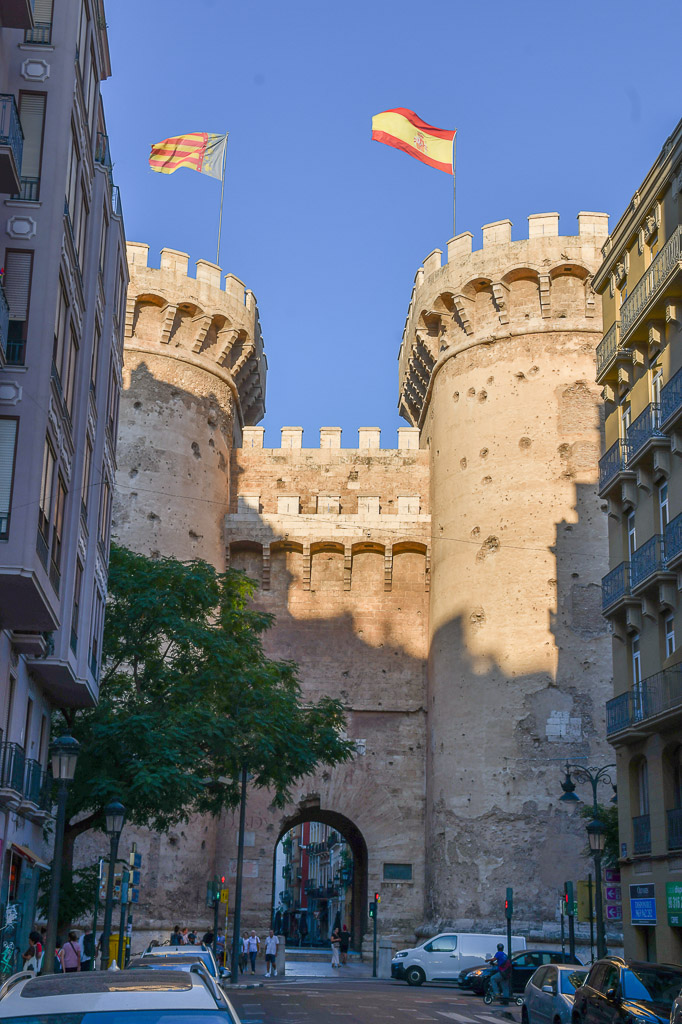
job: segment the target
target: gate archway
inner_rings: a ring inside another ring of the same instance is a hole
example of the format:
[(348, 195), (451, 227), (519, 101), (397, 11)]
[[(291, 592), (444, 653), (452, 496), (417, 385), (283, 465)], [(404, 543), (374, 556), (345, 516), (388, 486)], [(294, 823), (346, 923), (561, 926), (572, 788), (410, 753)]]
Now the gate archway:
[[(300, 826), (317, 822), (328, 827), (343, 837), (350, 851), (352, 862), (352, 896), (350, 902), (350, 921), (346, 922), (351, 935), (351, 948), (360, 951), (362, 938), (367, 926), (368, 885), (367, 874), (367, 846), (364, 838), (358, 827), (349, 818), (335, 811), (324, 809), (317, 805), (301, 809), (282, 821), (273, 852), (272, 920), (274, 920), (277, 909), (275, 902), (277, 891), (277, 851), (280, 843), (288, 833)], [(308, 902), (305, 898), (305, 907), (290, 906), (286, 908), (290, 920), (294, 914), (300, 914), (308, 908)], [(326, 921), (330, 928), (335, 923), (327, 917)]]

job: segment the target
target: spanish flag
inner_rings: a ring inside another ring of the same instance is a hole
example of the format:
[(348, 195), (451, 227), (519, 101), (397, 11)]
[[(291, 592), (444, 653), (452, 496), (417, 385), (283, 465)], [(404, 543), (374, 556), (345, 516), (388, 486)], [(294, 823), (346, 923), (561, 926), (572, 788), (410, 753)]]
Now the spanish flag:
[(170, 138), (152, 146), (149, 161), (151, 169), (161, 173), (170, 174), (179, 168), (186, 167), (218, 179), (223, 178), (223, 160), (228, 136), (201, 132), (197, 132), (181, 136)]
[(405, 108), (397, 108), (375, 115), (372, 119), (372, 139), (394, 147), (437, 169), (453, 175), (453, 152), (456, 130), (439, 129), (425, 123), (412, 111)]

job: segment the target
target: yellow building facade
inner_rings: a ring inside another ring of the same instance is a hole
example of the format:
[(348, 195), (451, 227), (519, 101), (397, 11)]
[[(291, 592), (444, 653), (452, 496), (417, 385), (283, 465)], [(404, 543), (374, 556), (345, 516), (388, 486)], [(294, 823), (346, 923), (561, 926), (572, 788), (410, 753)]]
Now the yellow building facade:
[(602, 298), (604, 337), (597, 349), (597, 381), (602, 385), (605, 408), (605, 453), (600, 461), (599, 490), (609, 516), (609, 572), (602, 582), (602, 610), (610, 625), (613, 647), (614, 697), (607, 704), (607, 736), (616, 751), (625, 954), (643, 959), (682, 962), (682, 601), (682, 346), (682, 120), (668, 140), (603, 247), (604, 261), (593, 283)]

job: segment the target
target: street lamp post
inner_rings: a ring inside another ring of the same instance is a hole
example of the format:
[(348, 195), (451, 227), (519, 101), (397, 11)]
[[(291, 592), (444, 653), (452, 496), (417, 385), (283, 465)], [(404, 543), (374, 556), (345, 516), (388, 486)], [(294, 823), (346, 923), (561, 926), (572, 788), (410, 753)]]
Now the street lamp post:
[(101, 969), (106, 970), (109, 965), (109, 949), (113, 909), (113, 896), (115, 867), (118, 851), (118, 845), (125, 818), (125, 807), (117, 800), (112, 800), (105, 809), (106, 831), (110, 838), (110, 850), (104, 922), (102, 936)]
[(245, 765), (241, 771), (241, 788), (240, 817), (238, 839), (238, 853), (236, 877), (231, 968), (230, 983), (237, 984), (239, 975), (240, 929), (244, 844), (246, 801), (246, 793), (248, 774)]
[(576, 810), (581, 801), (575, 790), (574, 775), (578, 782), (589, 782), (592, 788), (593, 802), (593, 819), (587, 826), (588, 839), (595, 866), (595, 899), (597, 954), (598, 959), (607, 955), (603, 914), (601, 861), (605, 843), (605, 827), (599, 816), (597, 789), (600, 782), (613, 785), (610, 772), (617, 767), (614, 763), (599, 768), (567, 763), (565, 779), (562, 783), (563, 794), (560, 798), (560, 804), (570, 812)]
[(58, 782), (58, 795), (51, 877), (47, 931), (42, 969), (43, 974), (53, 974), (56, 947), (63, 848), (63, 842), (66, 819), (66, 806), (68, 794), (68, 786), (74, 777), (80, 744), (67, 733), (58, 739), (51, 745), (51, 753), (53, 776)]

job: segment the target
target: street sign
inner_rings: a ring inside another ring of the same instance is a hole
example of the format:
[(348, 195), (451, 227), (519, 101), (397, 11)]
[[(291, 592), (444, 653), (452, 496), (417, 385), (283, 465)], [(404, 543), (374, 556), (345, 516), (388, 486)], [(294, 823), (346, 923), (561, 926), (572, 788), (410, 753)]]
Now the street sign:
[(142, 860), (142, 855), (133, 851), (130, 855), (129, 860), (130, 867), (137, 869), (141, 868)]
[(666, 882), (666, 904), (668, 924), (673, 927), (682, 927), (682, 883), (676, 882)]
[(622, 890), (620, 885), (607, 885), (605, 890), (606, 900), (607, 902), (618, 903), (622, 903)]
[[(577, 913), (577, 918), (580, 923), (589, 923), (590, 919), (589, 909), (590, 905), (589, 888), (589, 882), (585, 880), (579, 880), (577, 883), (578, 908)], [(595, 901), (595, 888), (592, 884), (592, 920), (596, 922)]]
[(130, 891), (130, 903), (139, 903), (139, 889), (133, 886)]
[(607, 904), (606, 911), (606, 919), (612, 921), (622, 921), (622, 903), (615, 903), (613, 904)]
[(612, 868), (605, 868), (604, 871), (604, 880), (607, 885), (613, 884), (620, 883), (621, 879), (620, 870)]
[(139, 870), (133, 870), (131, 874), (132, 878), (132, 884), (139, 887), (140, 883), (141, 874)]
[(220, 899), (221, 903), (227, 904), (229, 900), (229, 887), (223, 887), (220, 891)]
[(647, 884), (631, 884), (629, 888), (631, 921), (633, 925), (648, 926), (656, 924), (656, 912), (655, 883)]

